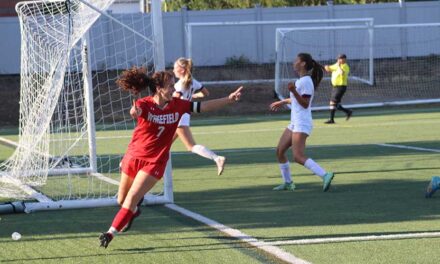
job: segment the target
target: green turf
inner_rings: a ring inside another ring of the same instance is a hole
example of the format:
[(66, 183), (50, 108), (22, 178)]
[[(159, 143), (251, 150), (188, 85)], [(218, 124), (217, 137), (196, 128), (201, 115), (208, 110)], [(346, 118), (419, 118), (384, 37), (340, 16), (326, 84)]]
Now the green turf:
[[(176, 204), (265, 241), (281, 241), (298, 239), (397, 234), (417, 232), (440, 231), (440, 193), (429, 199), (424, 199), (424, 191), (432, 175), (440, 174), (440, 153), (380, 146), (382, 143), (440, 150), (440, 107), (357, 110), (351, 120), (347, 122), (341, 117), (336, 119), (337, 124), (330, 126), (322, 124), (327, 117), (327, 112), (314, 114), (315, 126), (308, 143), (307, 154), (325, 168), (337, 173), (329, 193), (323, 193), (321, 180), (300, 165), (292, 165), (293, 176), (297, 189), (293, 192), (273, 192), (272, 188), (281, 182), (275, 156), (275, 147), (282, 132), (290, 120), (287, 114), (263, 116), (204, 118), (192, 120), (192, 130), (196, 141), (227, 157), (227, 166), (223, 176), (217, 176), (214, 163), (186, 151), (179, 140), (173, 147), (173, 173)], [(97, 234), (107, 229), (117, 209), (109, 208), (36, 213), (28, 215), (2, 215), (0, 222), (0, 243), (4, 254), (0, 254), (0, 262), (9, 263), (183, 263), (269, 263), (278, 261), (258, 250), (252, 249), (210, 228), (162, 207), (146, 208), (129, 233), (117, 237), (107, 250), (97, 248)], [(304, 245), (284, 245), (279, 247), (312, 263), (437, 263), (440, 256), (438, 249), (439, 238)], [(125, 151), (122, 142), (100, 149), (99, 155), (116, 154)], [(15, 231), (23, 233), (23, 240), (11, 241), (10, 234)], [(1, 146), (0, 157), (7, 157), (9, 152)], [(105, 132), (99, 131), (97, 137), (105, 137)]]

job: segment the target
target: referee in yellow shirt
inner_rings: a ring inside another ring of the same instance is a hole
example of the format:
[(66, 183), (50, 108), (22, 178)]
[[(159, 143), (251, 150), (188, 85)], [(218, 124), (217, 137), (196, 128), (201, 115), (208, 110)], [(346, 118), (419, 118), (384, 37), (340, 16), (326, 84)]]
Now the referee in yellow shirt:
[(345, 108), (341, 105), (342, 96), (346, 93), (348, 76), (350, 70), (349, 66), (346, 61), (346, 54), (339, 54), (336, 63), (332, 65), (325, 65), (325, 70), (330, 73), (331, 71), (331, 80), (333, 88), (332, 90), (330, 102), (330, 119), (324, 123), (329, 124), (335, 124), (334, 118), (336, 110), (342, 110), (346, 115), (346, 120), (350, 119), (352, 115), (352, 110)]

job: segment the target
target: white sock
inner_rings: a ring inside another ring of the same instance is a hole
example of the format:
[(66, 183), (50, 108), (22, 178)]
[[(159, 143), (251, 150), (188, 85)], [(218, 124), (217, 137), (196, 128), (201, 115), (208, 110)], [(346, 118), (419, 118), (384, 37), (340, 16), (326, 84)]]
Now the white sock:
[(283, 179), (285, 183), (291, 183), (292, 181), (291, 176), (290, 165), (288, 160), (286, 163), (280, 163), (279, 166), (281, 173)]
[(194, 145), (190, 152), (192, 152), (208, 159), (215, 160), (218, 156), (213, 152), (204, 146), (202, 145)]
[(326, 173), (326, 171), (321, 167), (316, 162), (309, 158), (310, 159), (307, 159), (304, 165), (304, 167), (305, 167), (311, 171), (316, 175), (322, 178), (323, 178)]
[(111, 233), (114, 237), (117, 233), (118, 235), (118, 231), (113, 227), (110, 227), (107, 233)]

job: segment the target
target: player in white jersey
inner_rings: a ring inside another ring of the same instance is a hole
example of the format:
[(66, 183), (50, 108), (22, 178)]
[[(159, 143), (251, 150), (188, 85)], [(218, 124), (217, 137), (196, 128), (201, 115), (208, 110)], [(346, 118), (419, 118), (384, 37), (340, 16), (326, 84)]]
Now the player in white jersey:
[[(194, 99), (207, 97), (209, 94), (208, 90), (199, 82), (192, 77), (192, 60), (185, 58), (178, 58), (174, 64), (174, 70), (173, 68), (174, 75), (180, 80), (175, 85), (175, 90), (174, 96), (185, 100), (191, 101)], [(175, 140), (178, 136), (188, 150), (205, 158), (213, 160), (216, 164), (218, 169), (218, 175), (221, 175), (224, 169), (226, 159), (225, 157), (216, 155), (213, 151), (202, 145), (196, 144), (190, 129), (190, 115), (185, 113), (182, 117), (178, 125), (174, 139)]]
[(292, 146), (294, 161), (304, 166), (318, 176), (323, 180), (323, 191), (326, 192), (329, 188), (334, 175), (332, 172), (327, 172), (313, 160), (305, 156), (305, 152), (306, 140), (312, 131), (313, 125), (311, 110), (311, 106), (315, 90), (318, 86), (323, 76), (323, 70), (321, 65), (314, 61), (310, 54), (304, 53), (299, 53), (294, 62), (293, 67), (300, 77), (295, 83), (289, 83), (288, 86), (290, 93), (290, 98), (275, 102), (270, 105), (271, 111), (276, 111), (286, 104), (291, 104), (291, 122), (285, 130), (280, 138), (276, 151), (279, 166), (284, 183), (274, 188), (275, 191), (286, 190), (294, 190), (295, 186), (292, 180), (289, 162), (285, 152)]

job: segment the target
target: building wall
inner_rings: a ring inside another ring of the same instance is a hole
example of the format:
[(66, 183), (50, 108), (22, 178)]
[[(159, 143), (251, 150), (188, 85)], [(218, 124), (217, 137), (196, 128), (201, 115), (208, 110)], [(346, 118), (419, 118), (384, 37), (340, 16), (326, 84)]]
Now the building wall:
[[(340, 18), (357, 18), (374, 17), (375, 25), (386, 24), (411, 23), (427, 23), (440, 22), (440, 0), (430, 2), (417, 2), (405, 3), (401, 6), (397, 3), (372, 4), (360, 5), (347, 5), (304, 7), (266, 8), (257, 7), (250, 9), (228, 10), (192, 11), (183, 9), (178, 12), (163, 13), (163, 21), (166, 65), (171, 65), (177, 57), (185, 56), (186, 46), (185, 24), (189, 22), (255, 21), (270, 20), (294, 20)], [(222, 28), (210, 29), (209, 33), (195, 32), (193, 39), (194, 47), (197, 51), (194, 55), (198, 65), (215, 65), (224, 63), (225, 59), (234, 55), (243, 55), (256, 62), (268, 62), (273, 61), (275, 41), (274, 27), (251, 27), (236, 32), (231, 28)], [(18, 74), (20, 70), (20, 31), (18, 17), (0, 17), (0, 36), (4, 36), (0, 42), (0, 74)], [(417, 34), (417, 30), (403, 32), (395, 31), (375, 35), (375, 44), (379, 47), (381, 43), (391, 42), (397, 39), (409, 39)], [(140, 6), (136, 3), (131, 4), (121, 3), (119, 7), (113, 6), (111, 12), (115, 13), (130, 10), (139, 10)], [(384, 56), (398, 56), (396, 51), (378, 50)], [(440, 34), (436, 31), (432, 34)], [(425, 51), (429, 54), (432, 51)]]

